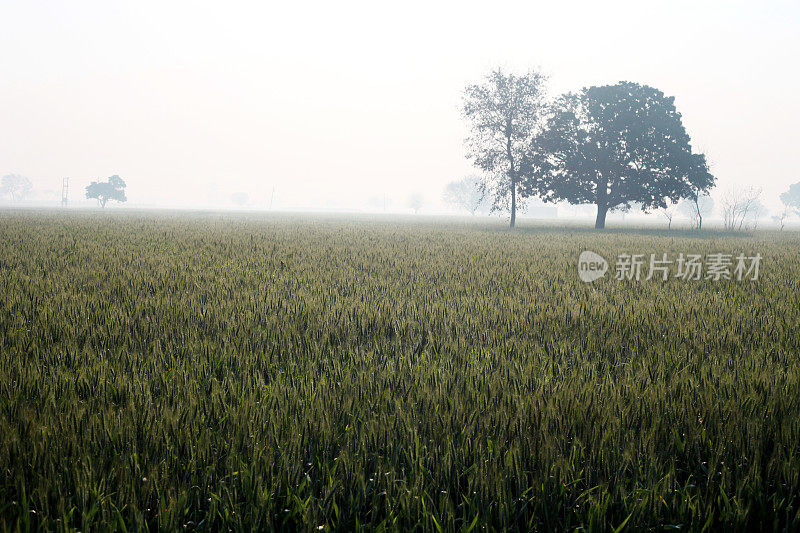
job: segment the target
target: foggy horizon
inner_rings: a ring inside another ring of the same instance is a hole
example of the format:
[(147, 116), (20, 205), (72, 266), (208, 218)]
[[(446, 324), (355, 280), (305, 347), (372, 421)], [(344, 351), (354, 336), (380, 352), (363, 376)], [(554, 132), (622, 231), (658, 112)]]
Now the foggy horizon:
[(421, 3), (398, 10), (363, 3), (337, 8), (325, 5), (267, 7), (241, 4), (220, 12), (212, 4), (122, 5), (88, 2), (67, 6), (37, 2), (4, 4), (0, 12), (6, 23), (0, 42), (5, 50), (0, 63), (7, 75), (0, 83), (0, 110), (8, 126), (0, 136), (0, 174), (19, 173), (31, 179), (39, 202), (59, 202), (62, 177), (70, 177), (70, 204), (90, 206), (83, 193), (89, 182), (117, 174), (126, 180), (129, 206), (200, 208), (236, 208), (229, 195), (246, 192), (248, 209), (379, 211), (386, 196), (388, 212), (408, 211), (407, 198), (417, 192), (425, 198), (424, 213), (445, 213), (441, 192), (447, 183), (478, 172), (465, 157), (466, 126), (460, 111), (464, 88), (498, 67), (515, 73), (537, 68), (549, 76), (549, 95), (625, 80), (650, 85), (673, 97), (695, 148), (707, 154), (717, 181), (714, 198), (733, 187), (762, 186), (762, 203), (771, 210), (779, 208), (778, 196), (800, 177), (793, 125), (800, 119), (800, 106), (794, 96), (800, 88), (800, 76), (789, 64), (800, 53), (799, 6), (787, 1), (754, 6), (743, 3), (662, 3), (645, 9), (631, 1), (602, 6), (586, 2), (520, 8), (512, 4), (427, 6)]

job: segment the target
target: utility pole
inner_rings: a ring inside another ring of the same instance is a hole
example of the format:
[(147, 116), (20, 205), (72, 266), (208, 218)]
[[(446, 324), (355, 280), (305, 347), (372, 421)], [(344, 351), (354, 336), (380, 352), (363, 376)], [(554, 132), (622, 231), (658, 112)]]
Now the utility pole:
[(275, 190), (275, 186), (273, 186), (270, 201), (269, 210), (272, 210), (274, 198)]
[(68, 202), (68, 198), (69, 178), (65, 176), (62, 180), (62, 184), (61, 207), (67, 207)]

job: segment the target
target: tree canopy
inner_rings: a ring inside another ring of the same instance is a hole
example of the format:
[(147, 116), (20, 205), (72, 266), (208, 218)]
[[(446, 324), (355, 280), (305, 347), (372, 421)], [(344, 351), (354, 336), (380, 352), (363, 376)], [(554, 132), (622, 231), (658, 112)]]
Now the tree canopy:
[(666, 207), (668, 201), (674, 202), (708, 190), (715, 184), (704, 155), (693, 152), (679, 112), (675, 108), (674, 99), (651, 87), (629, 82), (621, 82), (615, 85), (584, 88), (581, 92), (563, 95), (555, 102), (543, 132), (534, 139), (524, 169), (524, 193), (540, 195), (546, 202), (563, 200), (578, 204), (595, 204), (597, 208), (596, 228), (604, 228), (607, 212), (612, 209), (626, 209), (636, 202), (643, 211)]
[(90, 185), (86, 187), (86, 199), (97, 199), (103, 209), (109, 200), (124, 202), (127, 200), (125, 193), (126, 183), (117, 175), (113, 175), (104, 182), (100, 181), (93, 181)]

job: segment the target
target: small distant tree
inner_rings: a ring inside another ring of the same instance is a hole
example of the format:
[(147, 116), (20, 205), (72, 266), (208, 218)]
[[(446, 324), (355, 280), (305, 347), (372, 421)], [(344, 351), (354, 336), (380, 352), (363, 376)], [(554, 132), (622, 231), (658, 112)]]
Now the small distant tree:
[(614, 207), (609, 210), (619, 214), (624, 222), (626, 216), (632, 211), (639, 211), (637, 210), (645, 211), (646, 207), (640, 202), (632, 202), (629, 204), (621, 204)]
[(795, 212), (796, 214), (800, 214), (800, 182), (791, 185), (788, 190), (780, 195), (780, 199), (783, 205)]
[(420, 209), (424, 202), (423, 196), (419, 193), (414, 193), (410, 195), (408, 202), (409, 207), (413, 210), (416, 215)]
[(714, 204), (713, 198), (704, 193), (696, 191), (692, 191), (687, 198), (681, 201), (678, 205), (678, 210), (683, 214), (689, 218), (692, 228), (701, 231), (704, 219), (713, 212)]
[(758, 228), (759, 222), (769, 214), (769, 210), (763, 204), (759, 198), (749, 212), (744, 225), (744, 229), (747, 230), (753, 229), (754, 230)]
[(677, 204), (670, 201), (667, 205), (659, 210), (659, 212), (664, 219), (668, 222), (668, 230), (670, 230), (674, 217), (677, 212)]
[(464, 96), (463, 115), (470, 125), (470, 135), (467, 139), (467, 157), (472, 160), (474, 165), (485, 173), (485, 186), (494, 194), (492, 210), (503, 210), (507, 208), (510, 212), (510, 228), (515, 226), (518, 203), (523, 194), (521, 187), (524, 162), (531, 148), (532, 140), (541, 129), (546, 109), (545, 90), (546, 76), (534, 70), (523, 75), (506, 74), (498, 69), (486, 77), (483, 83), (467, 86)]
[(392, 202), (392, 199), (383, 194), (384, 195), (376, 195), (369, 197), (368, 202), (367, 201), (369, 207), (376, 210), (381, 210), (385, 212)]
[(479, 177), (475, 176), (469, 176), (460, 180), (451, 182), (446, 185), (443, 196), (443, 200), (447, 203), (457, 208), (465, 210), (474, 216), (476, 213), (487, 210), (490, 206), (483, 183)]
[(0, 195), (5, 195), (10, 196), (12, 202), (16, 202), (25, 198), (32, 191), (32, 184), (28, 178), (22, 175), (16, 174), (9, 174), (2, 177), (0, 181)]
[(86, 199), (97, 199), (101, 208), (105, 208), (106, 204), (110, 199), (119, 202), (125, 202), (127, 199), (125, 193), (126, 183), (117, 175), (113, 175), (105, 181), (93, 181), (90, 185), (86, 187)]
[(784, 205), (780, 212), (772, 217), (773, 221), (779, 225), (780, 231), (783, 231), (785, 224), (787, 220), (793, 213), (793, 209), (788, 205)]
[(745, 225), (763, 215), (764, 208), (760, 201), (762, 190), (760, 187), (754, 187), (752, 186), (745, 189), (730, 189), (724, 196), (722, 200), (722, 207), (723, 223), (726, 230), (730, 231), (746, 229)]
[(234, 204), (240, 207), (244, 206), (248, 202), (249, 198), (248, 194), (244, 192), (236, 192), (230, 195), (230, 199)]

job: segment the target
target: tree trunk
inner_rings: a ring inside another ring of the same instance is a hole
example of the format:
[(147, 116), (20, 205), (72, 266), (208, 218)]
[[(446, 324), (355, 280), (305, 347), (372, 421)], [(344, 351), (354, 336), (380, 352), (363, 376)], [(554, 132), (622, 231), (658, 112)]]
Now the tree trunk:
[(702, 230), (702, 225), (703, 219), (701, 215), (699, 213), (699, 209), (698, 211), (698, 224), (697, 228), (698, 232)]
[(595, 226), (595, 229), (605, 229), (606, 216), (609, 208), (608, 195), (609, 195), (608, 188), (608, 182), (606, 177), (601, 175), (598, 180), (596, 192), (597, 200), (597, 214)]
[(604, 204), (598, 203), (597, 215), (596, 219), (595, 228), (598, 229), (605, 229), (605, 224), (608, 207)]
[(510, 228), (515, 228), (516, 212), (516, 180), (512, 175), (511, 184), (511, 209)]
[(509, 169), (508, 173), (511, 183), (511, 207), (510, 228), (514, 229), (516, 220), (516, 182), (517, 178), (514, 159), (511, 146), (512, 133), (512, 126), (509, 120), (506, 125), (506, 154), (509, 164)]

